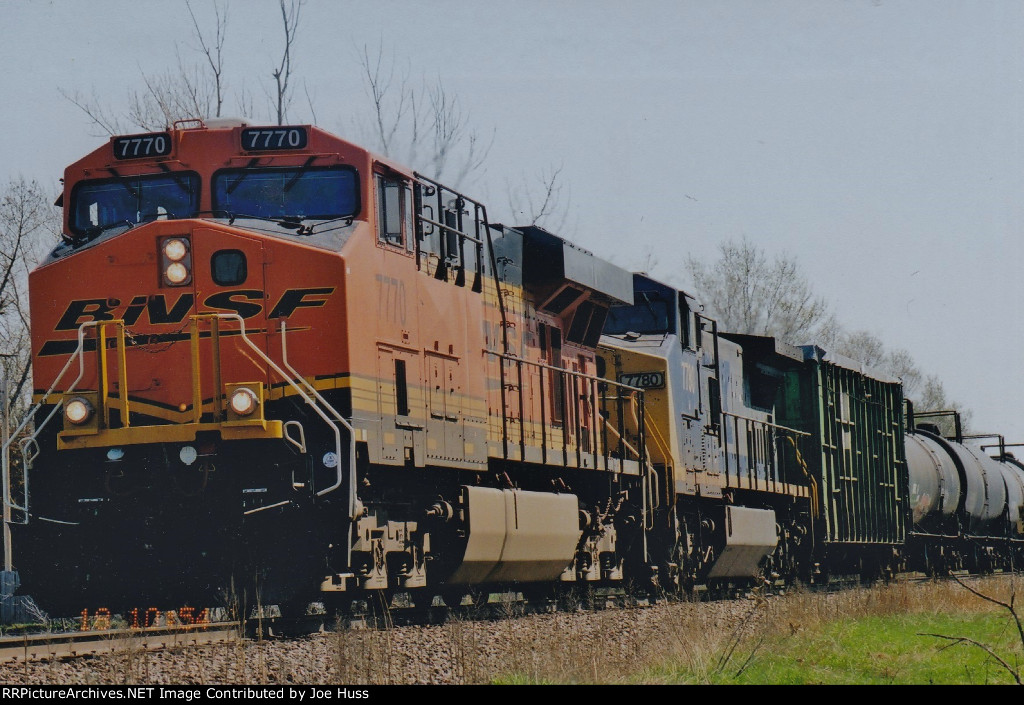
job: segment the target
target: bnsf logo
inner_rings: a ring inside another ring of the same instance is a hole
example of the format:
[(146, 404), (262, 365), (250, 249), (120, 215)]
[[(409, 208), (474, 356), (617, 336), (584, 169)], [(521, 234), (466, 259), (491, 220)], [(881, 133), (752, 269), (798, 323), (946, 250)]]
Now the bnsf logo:
[[(195, 294), (183, 293), (171, 304), (164, 295), (134, 296), (126, 306), (116, 299), (88, 299), (71, 301), (56, 325), (54, 331), (75, 331), (84, 323), (94, 321), (124, 320), (126, 325), (135, 325), (145, 316), (151, 325), (178, 324), (185, 320), (196, 303)], [(244, 319), (250, 319), (263, 312), (264, 292), (259, 290), (232, 290), (214, 293), (202, 301), (203, 310), (235, 312)], [(286, 289), (267, 315), (268, 320), (289, 318), (297, 309), (323, 307), (331, 294), (335, 291), (334, 287)], [(75, 349), (75, 341), (47, 340), (39, 354), (49, 355), (71, 352)], [(180, 336), (160, 336), (169, 340)]]
[[(113, 299), (72, 300), (55, 327), (56, 331), (77, 330), (82, 323), (93, 321), (104, 321), (122, 318), (128, 326), (136, 324), (145, 311), (151, 324), (175, 324), (183, 321), (195, 303), (195, 295), (185, 292), (169, 307), (164, 295), (136, 296), (122, 309), (120, 301)], [(263, 311), (262, 302), (265, 296), (264, 292), (257, 290), (234, 290), (215, 293), (203, 300), (204, 308), (238, 313), (244, 319), (255, 317)], [(272, 319), (289, 317), (299, 308), (324, 306), (327, 298), (336, 288), (321, 288), (291, 289), (284, 292), (267, 317)]]

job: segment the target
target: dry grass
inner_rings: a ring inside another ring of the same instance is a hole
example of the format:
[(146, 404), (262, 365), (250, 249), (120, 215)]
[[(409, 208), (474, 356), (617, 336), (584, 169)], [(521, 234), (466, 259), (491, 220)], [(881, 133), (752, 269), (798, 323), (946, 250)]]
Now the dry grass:
[[(786, 642), (798, 642), (823, 633), (835, 623), (896, 616), (994, 613), (1004, 615), (998, 606), (985, 602), (953, 582), (902, 582), (868, 589), (852, 589), (832, 594), (801, 592), (768, 599), (756, 596), (744, 608), (726, 603), (671, 606), (650, 620), (646, 610), (624, 627), (615, 628), (614, 612), (602, 615), (585, 626), (562, 634), (546, 634), (531, 640), (530, 646), (510, 644), (507, 669), (490, 677), (505, 682), (610, 683), (637, 682), (728, 682), (743, 674), (749, 665)], [(1008, 601), (1013, 591), (1024, 592), (1024, 582), (1019, 577), (1002, 576), (970, 581), (972, 586), (997, 599)], [(515, 656), (525, 652), (533, 657), (528, 663)]]

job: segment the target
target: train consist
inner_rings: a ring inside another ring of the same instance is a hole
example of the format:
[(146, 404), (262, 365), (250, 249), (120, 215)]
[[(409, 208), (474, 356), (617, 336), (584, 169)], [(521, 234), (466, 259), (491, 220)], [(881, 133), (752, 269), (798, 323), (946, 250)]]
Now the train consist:
[(1011, 569), (1024, 563), (1024, 471), (1000, 439), (993, 457), (913, 421), (899, 382), (815, 346), (791, 347), (774, 339), (722, 332), (692, 296), (640, 274), (630, 273), (542, 229), (492, 224), (482, 203), (312, 126), (252, 126), (236, 121), (182, 121), (165, 132), (115, 137), (64, 171), (64, 239), (30, 276), (35, 403), (33, 414), (2, 454), (12, 481), (13, 562), (27, 590), (49, 611), (78, 610), (84, 605), (211, 604), (233, 594), (294, 610), (308, 603), (404, 592), (415, 605), (492, 588), (543, 594), (557, 587), (627, 587), (672, 593), (701, 584), (824, 579), (831, 575), (881, 576), (898, 570)]

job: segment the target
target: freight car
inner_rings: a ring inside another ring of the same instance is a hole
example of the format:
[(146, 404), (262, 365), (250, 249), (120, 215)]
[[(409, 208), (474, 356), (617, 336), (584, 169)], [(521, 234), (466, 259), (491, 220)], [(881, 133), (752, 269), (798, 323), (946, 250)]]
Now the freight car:
[[(1012, 454), (1001, 435), (964, 437), (958, 414), (954, 412), (928, 413), (915, 416), (911, 405), (908, 415), (910, 432), (906, 437), (910, 502), (914, 529), (909, 538), (905, 553), (911, 568), (932, 573), (944, 573), (950, 570), (969, 570), (973, 572), (1020, 569), (1024, 561), (1024, 467)], [(951, 417), (953, 432), (949, 437), (942, 436), (938, 426), (929, 421), (937, 416)], [(972, 447), (964, 444), (967, 439), (977, 441), (988, 439), (995, 442), (988, 446)], [(995, 456), (988, 455), (984, 450), (995, 450)]]
[[(205, 604), (239, 598), (296, 609), (313, 600), (338, 602), (400, 592), (420, 606), (491, 588), (549, 593), (560, 586), (636, 587), (661, 594), (700, 584), (821, 578), (838, 573), (881, 575), (901, 568), (911, 555), (966, 554), (974, 508), (968, 493), (957, 497), (956, 526), (942, 524), (948, 506), (916, 513), (920, 467), (906, 458), (901, 384), (813, 346), (793, 348), (772, 339), (723, 333), (692, 296), (600, 259), (541, 228), (491, 224), (483, 203), (312, 126), (254, 126), (238, 121), (182, 121), (160, 133), (118, 136), (66, 169), (63, 188), (64, 240), (30, 276), (35, 407), (2, 455), (12, 497), (8, 505), (21, 580), (46, 609), (75, 612), (84, 605)], [(984, 544), (985, 568), (1019, 560), (1021, 501), (995, 503), (1003, 533)], [(1004, 453), (999, 477), (1006, 487), (1021, 469)], [(951, 458), (936, 473), (971, 473)]]

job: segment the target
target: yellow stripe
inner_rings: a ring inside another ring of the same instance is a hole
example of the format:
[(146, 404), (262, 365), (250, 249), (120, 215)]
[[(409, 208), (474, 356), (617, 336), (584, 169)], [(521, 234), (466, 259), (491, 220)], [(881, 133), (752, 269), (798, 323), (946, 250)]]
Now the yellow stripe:
[(195, 423), (149, 426), (135, 426), (127, 428), (103, 429), (93, 435), (81, 436), (67, 436), (58, 433), (57, 450), (90, 448), (115, 447), (144, 444), (159, 443), (194, 442), (198, 433), (204, 431), (219, 431), (223, 440), (279, 439), (283, 437), (283, 422), (275, 420), (256, 420), (249, 425), (240, 425), (238, 421), (230, 424), (222, 423)]

